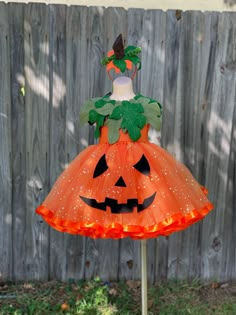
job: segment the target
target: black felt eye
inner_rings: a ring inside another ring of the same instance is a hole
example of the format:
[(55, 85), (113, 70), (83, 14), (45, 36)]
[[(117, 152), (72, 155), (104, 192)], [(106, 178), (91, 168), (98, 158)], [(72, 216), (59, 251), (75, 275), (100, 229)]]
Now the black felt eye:
[(99, 176), (107, 170), (108, 168), (105, 157), (105, 153), (99, 160), (97, 164), (93, 174), (93, 178), (95, 178)]
[(141, 158), (133, 167), (137, 170), (143, 174), (147, 176), (150, 174), (150, 166), (148, 162), (148, 161), (144, 155), (144, 153)]

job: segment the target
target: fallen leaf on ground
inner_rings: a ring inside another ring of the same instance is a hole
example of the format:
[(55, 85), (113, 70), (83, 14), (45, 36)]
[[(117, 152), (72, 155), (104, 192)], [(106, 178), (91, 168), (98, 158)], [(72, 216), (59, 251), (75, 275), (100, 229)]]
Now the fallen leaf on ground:
[(148, 302), (148, 308), (151, 308), (152, 307), (154, 303), (154, 299), (149, 299)]
[(130, 280), (129, 279), (126, 283), (128, 287), (132, 289), (136, 289), (140, 287), (141, 283), (140, 281)]
[(216, 289), (220, 287), (220, 284), (216, 282), (213, 282), (211, 285), (212, 290), (213, 289)]
[(61, 306), (61, 309), (64, 310), (68, 310), (69, 309), (69, 305), (67, 303), (63, 303)]
[(109, 290), (109, 294), (115, 296), (119, 295), (118, 294), (117, 290), (113, 288)]

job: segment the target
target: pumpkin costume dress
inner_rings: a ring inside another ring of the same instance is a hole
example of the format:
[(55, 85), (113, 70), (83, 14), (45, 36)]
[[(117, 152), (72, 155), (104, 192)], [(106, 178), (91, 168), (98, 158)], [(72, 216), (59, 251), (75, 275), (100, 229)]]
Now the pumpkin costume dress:
[[(58, 231), (87, 236), (94, 238), (119, 238), (130, 237), (134, 239), (145, 239), (162, 235), (166, 236), (173, 232), (181, 230), (204, 218), (213, 207), (206, 196), (207, 190), (196, 181), (186, 167), (161, 147), (148, 141), (148, 135), (149, 126), (160, 128), (161, 105), (157, 101), (139, 94), (129, 99), (125, 98), (117, 99), (113, 90), (113, 95), (89, 100), (85, 105), (81, 115), (82, 121), (87, 121), (91, 124), (96, 123), (95, 136), (99, 138), (98, 144), (89, 146), (76, 157), (58, 179), (46, 199), (36, 210), (46, 222)], [(131, 79), (124, 77), (118, 77), (113, 84), (113, 88), (126, 88), (130, 85)]]

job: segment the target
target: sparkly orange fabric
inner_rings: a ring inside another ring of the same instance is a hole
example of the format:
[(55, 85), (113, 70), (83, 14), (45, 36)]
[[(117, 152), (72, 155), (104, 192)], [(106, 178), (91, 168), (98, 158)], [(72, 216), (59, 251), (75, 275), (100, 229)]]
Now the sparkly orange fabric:
[[(114, 144), (109, 144), (107, 140), (107, 127), (102, 127), (100, 142), (87, 148), (76, 157), (58, 179), (43, 204), (37, 208), (36, 212), (42, 216), (46, 222), (58, 231), (87, 236), (94, 238), (119, 238), (130, 237), (134, 239), (142, 239), (166, 235), (186, 228), (192, 224), (204, 218), (213, 207), (206, 197), (207, 190), (199, 185), (185, 166), (179, 162), (165, 150), (155, 144), (149, 143), (147, 138), (148, 128), (146, 125), (138, 142), (132, 142), (127, 135), (120, 131), (120, 140)], [(106, 205), (105, 210), (97, 209), (94, 204), (103, 204), (108, 199), (118, 204), (127, 204), (129, 199), (137, 201), (130, 213), (113, 213), (113, 207)], [(144, 174), (138, 171), (135, 167), (143, 155), (150, 165), (150, 174)], [(94, 177), (94, 172), (102, 156), (105, 156), (106, 168)], [(122, 177), (124, 185), (116, 185), (117, 180)], [(145, 200), (151, 200), (151, 204), (142, 208)], [(91, 200), (91, 206), (84, 201)]]

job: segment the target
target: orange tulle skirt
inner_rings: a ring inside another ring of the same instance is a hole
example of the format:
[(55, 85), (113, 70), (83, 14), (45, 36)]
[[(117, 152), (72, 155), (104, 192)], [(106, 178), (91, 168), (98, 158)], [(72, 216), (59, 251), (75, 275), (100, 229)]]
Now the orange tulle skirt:
[(47, 223), (58, 231), (87, 236), (94, 238), (119, 238), (130, 237), (134, 239), (144, 239), (162, 235), (166, 236), (172, 233), (183, 229), (204, 218), (213, 207), (206, 196), (207, 192), (193, 177), (187, 168), (179, 162), (165, 150), (155, 144), (149, 143), (147, 139), (148, 127), (143, 128), (141, 137), (137, 142), (132, 142), (127, 135), (121, 132), (119, 141), (112, 145), (107, 142), (107, 129), (103, 126), (99, 144), (89, 146), (76, 157), (58, 179), (46, 199), (36, 210), (44, 219)]

